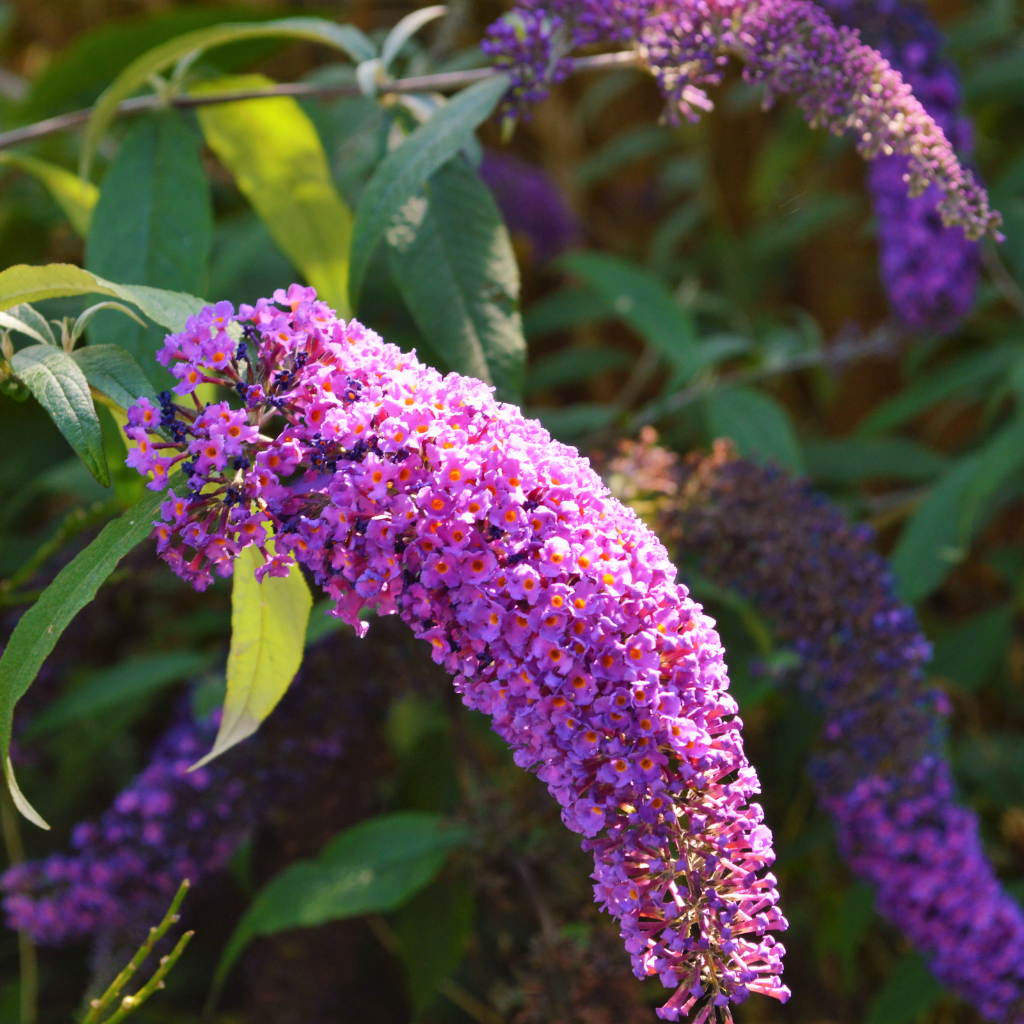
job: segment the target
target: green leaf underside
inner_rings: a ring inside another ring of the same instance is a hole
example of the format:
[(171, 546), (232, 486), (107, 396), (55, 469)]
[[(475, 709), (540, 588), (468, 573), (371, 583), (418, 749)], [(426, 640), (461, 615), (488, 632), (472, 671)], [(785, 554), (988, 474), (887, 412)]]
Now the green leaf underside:
[(113, 571), (120, 559), (151, 533), (153, 520), (166, 496), (163, 491), (148, 494), (119, 518), (105, 526), (96, 539), (60, 571), (38, 600), (21, 617), (0, 660), (0, 745), (9, 785), (18, 808), (25, 817), (44, 828), (48, 826), (17, 789), (9, 759), (13, 713), (15, 705), (34, 680), (43, 662), (75, 615), (92, 600), (100, 586)]
[(466, 829), (445, 827), (441, 815), (404, 810), (374, 818), (348, 829), (329, 843), (315, 860), (297, 861), (260, 890), (235, 930), (219, 962), (212, 987), (215, 997), (236, 960), (252, 938), (298, 927), (306, 927), (369, 913), (393, 911), (430, 883), (442, 865), (450, 849), (468, 840)]
[(82, 237), (87, 236), (93, 210), (99, 197), (99, 190), (94, 184), (59, 166), (32, 156), (18, 153), (4, 152), (0, 154), (0, 160), (36, 178), (48, 191), (54, 200), (62, 209), (77, 234)]
[(762, 391), (749, 388), (734, 388), (711, 393), (704, 402), (707, 430), (712, 437), (726, 437), (733, 440), (740, 454), (764, 461), (769, 460), (795, 472), (801, 472), (803, 468), (801, 449), (786, 411), (776, 400)]
[[(104, 179), (86, 243), (85, 268), (106, 279), (129, 285), (154, 286), (178, 292), (197, 294), (205, 290), (213, 233), (213, 215), (209, 184), (201, 162), (201, 140), (177, 111), (170, 110), (138, 119), (128, 131)], [(149, 375), (161, 374), (154, 357), (165, 333), (158, 328), (144, 328), (125, 317), (109, 312), (100, 314), (90, 331), (90, 338), (121, 345), (137, 359)]]
[(69, 264), (50, 264), (39, 266), (19, 264), (0, 272), (0, 310), (7, 310), (20, 304), (40, 301), (45, 299), (96, 293), (115, 297), (134, 305), (156, 323), (172, 331), (182, 331), (189, 316), (198, 312), (206, 305), (205, 301), (191, 295), (145, 286), (115, 284), (79, 267)]
[(110, 477), (102, 442), (102, 431), (86, 378), (76, 361), (61, 349), (47, 344), (27, 347), (16, 352), (10, 361), (13, 370), (47, 412), (69, 444), (101, 485), (109, 487)]
[(187, 651), (180, 651), (147, 655), (131, 658), (112, 667), (91, 673), (81, 684), (49, 705), (44, 712), (34, 719), (25, 736), (29, 738), (51, 732), (84, 717), (93, 715), (121, 705), (124, 701), (137, 700), (163, 689), (171, 684), (200, 672), (209, 666), (210, 658), (204, 655)]
[[(352, 214), (333, 184), (327, 157), (314, 124), (294, 99), (283, 97), (257, 102), (238, 102), (198, 108), (197, 115), (207, 143), (224, 166), (231, 172), (241, 192), (247, 197), (281, 251), (299, 268), (320, 297), (346, 318), (351, 315), (348, 294), (348, 262), (352, 231)], [(275, 84), (262, 74), (216, 79), (193, 90), (196, 94), (258, 88)]]
[(72, 356), (84, 374), (90, 386), (104, 395), (125, 411), (138, 397), (146, 397), (156, 403), (156, 391), (138, 364), (126, 350), (114, 344), (88, 345), (74, 351)]
[(232, 633), (227, 665), (227, 687), (222, 720), (212, 750), (192, 767), (198, 768), (254, 733), (284, 695), (301, 665), (312, 598), (299, 566), (293, 564), (287, 577), (266, 576), (261, 584), (255, 580), (255, 571), (264, 562), (258, 548), (251, 546), (242, 550), (235, 560), (233, 572), (232, 610)]
[(486, 120), (509, 87), (508, 75), (500, 74), (479, 82), (460, 93), (439, 110), (431, 119), (414, 131), (381, 162), (359, 199), (353, 231), (350, 270), (350, 294), (355, 304), (373, 252), (401, 208), (422, 190), (433, 173), (455, 156), (473, 136), (476, 128)]
[(561, 258), (560, 264), (582, 280), (603, 299), (614, 313), (670, 362), (683, 368), (687, 379), (702, 368), (704, 361), (696, 341), (696, 331), (692, 318), (675, 300), (668, 288), (654, 275), (617, 257), (598, 252), (576, 252)]
[(323, 44), (342, 51), (356, 61), (372, 58), (375, 54), (365, 35), (355, 28), (312, 17), (294, 17), (258, 24), (228, 23), (183, 34), (150, 50), (132, 62), (104, 92), (96, 103), (84, 134), (80, 159), (80, 173), (83, 178), (88, 178), (96, 148), (115, 118), (118, 104), (144, 86), (153, 74), (158, 74), (173, 66), (181, 57), (229, 43), (250, 39), (281, 37), (306, 40)]
[(424, 336), (448, 369), (495, 384), (499, 400), (521, 401), (526, 351), (518, 305), (520, 279), (511, 241), (489, 189), (459, 156), (436, 171), (423, 192), (409, 198), (396, 214), (385, 234), (388, 256), (397, 286)]

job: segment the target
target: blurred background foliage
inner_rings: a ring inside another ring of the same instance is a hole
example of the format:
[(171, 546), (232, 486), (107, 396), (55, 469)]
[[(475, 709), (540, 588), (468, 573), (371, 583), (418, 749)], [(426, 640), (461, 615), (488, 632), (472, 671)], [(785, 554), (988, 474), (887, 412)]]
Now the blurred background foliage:
[[(938, 0), (930, 10), (945, 30), (976, 128), (977, 165), (1005, 219), (1006, 244), (986, 252), (987, 273), (972, 314), (954, 335), (914, 336), (890, 318), (881, 284), (863, 167), (848, 141), (810, 130), (787, 102), (763, 113), (757, 92), (733, 75), (700, 125), (665, 126), (656, 85), (635, 69), (577, 76), (555, 90), (503, 147), (495, 122), (483, 126), (484, 170), (512, 230), (529, 352), (523, 404), (560, 438), (597, 453), (649, 423), (680, 454), (730, 435), (743, 452), (807, 475), (855, 518), (872, 522), (936, 648), (931, 671), (954, 705), (950, 743), (962, 797), (981, 813), (990, 854), (1011, 890), (1024, 894), (1024, 12), (1013, 0)], [(366, 771), (311, 790), (302, 806), (277, 808), (223, 876), (189, 898), (197, 936), (162, 995), (137, 1019), (197, 1021), (219, 951), (256, 888), (295, 859), (311, 855), (356, 812), (407, 809), (455, 814), (477, 823), (479, 842), (455, 854), (438, 879), (398, 913), (283, 933), (253, 942), (227, 988), (216, 1019), (259, 1024), (341, 1021), (651, 1021), (660, 986), (633, 981), (619, 943), (589, 902), (586, 862), (537, 780), (519, 773), (481, 721), (463, 710), (427, 657), (381, 622), (361, 655), (346, 635), (333, 648), (338, 675), (380, 677), (382, 705), (365, 725)], [(15, 158), (0, 162), (0, 263), (78, 262), (111, 279), (147, 283), (239, 303), (320, 272), (255, 189), (240, 190), (226, 152), (206, 145), (195, 113), (120, 123), (100, 148), (94, 220), (113, 227), (89, 234)], [(731, 596), (694, 581), (719, 621), (779, 857), (792, 1002), (783, 1007), (753, 996), (739, 1020), (884, 1023), (975, 1021), (974, 1012), (942, 992), (901, 937), (875, 915), (870, 891), (850, 879), (803, 770), (817, 720), (801, 696), (783, 687), (788, 656)], [(215, 690), (229, 634), (229, 586), (219, 583), (200, 600), (142, 550), (115, 574), (58, 647), (20, 712), (20, 780), (54, 831), (21, 830), (30, 857), (65, 847), (73, 823), (101, 811), (143, 765), (188, 679)], [(181, 3), (170, 0), (10, 0), (0, 5), (0, 127), (9, 128), (89, 105), (134, 57), (181, 32), (218, 23), (312, 12), (379, 35), (415, 6), (399, 2)], [(25, 586), (42, 586), (98, 525), (139, 496), (140, 481), (115, 469), (109, 490), (91, 478), (38, 406), (0, 395), (0, 636), (10, 633)], [(354, 207), (402, 112), (363, 98), (287, 103), (282, 130), (266, 147), (322, 148), (337, 192)], [(234, 44), (202, 56), (209, 77), (245, 73), (280, 81), (326, 81), (352, 73), (316, 44), (264, 40)], [(376, 254), (355, 312), (388, 338), (447, 369), (444, 330), (414, 315), (385, 253)], [(480, 33), (502, 10), (498, 2), (458, 3), (450, 22), (402, 50), (404, 72), (472, 66)], [(40, 950), (40, 1021), (69, 1020), (95, 969), (84, 946)], [(538, 167), (565, 202), (536, 227), (515, 206), (516, 188)], [(17, 936), (0, 934), (0, 1024), (19, 1019)], [(78, 136), (64, 132), (18, 150), (72, 170), (78, 162)], [(89, 334), (145, 352), (140, 327), (102, 313)], [(102, 698), (74, 716), (43, 716), (48, 700), (79, 689)], [(149, 238), (127, 238), (152, 200), (165, 205)], [(113, 417), (100, 410), (111, 467), (124, 458)], [(79, 312), (82, 302), (51, 300), (48, 316)], [(511, 154), (524, 164), (490, 169)]]

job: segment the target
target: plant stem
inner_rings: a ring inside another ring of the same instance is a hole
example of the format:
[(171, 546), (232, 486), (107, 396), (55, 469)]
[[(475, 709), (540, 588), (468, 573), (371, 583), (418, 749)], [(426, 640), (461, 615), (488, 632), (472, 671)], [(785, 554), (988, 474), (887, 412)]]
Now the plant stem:
[[(38, 1013), (38, 965), (35, 945), (28, 931), (22, 929), (18, 931), (20, 1019), (21, 1024), (35, 1024)], [(8, 861), (11, 866), (25, 862), (25, 856), (19, 823), (19, 818), (7, 787), (3, 785), (0, 789), (0, 819)]]
[[(154, 95), (135, 97), (121, 102), (117, 109), (118, 116), (128, 116), (154, 111), (166, 104), (179, 108), (190, 108), (234, 102), (286, 96), (328, 99), (363, 95), (360, 87), (354, 82), (323, 84), (297, 82), (280, 84), (262, 89), (237, 90), (205, 95), (177, 95), (167, 99)], [(487, 67), (397, 79), (383, 84), (379, 90), (381, 94), (455, 91), (499, 73), (494, 67)], [(90, 119), (92, 107), (67, 113), (5, 132), (0, 133), (0, 151), (5, 149), (83, 125)], [(576, 58), (574, 62), (574, 71), (597, 70), (638, 63), (639, 57), (634, 50)]]

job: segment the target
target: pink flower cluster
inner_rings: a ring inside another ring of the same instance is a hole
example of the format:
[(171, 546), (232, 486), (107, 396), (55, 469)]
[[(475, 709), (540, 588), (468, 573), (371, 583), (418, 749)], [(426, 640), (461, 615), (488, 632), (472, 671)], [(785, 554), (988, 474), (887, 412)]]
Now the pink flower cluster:
[(356, 322), (341, 322), (309, 289), (294, 287), (237, 314), (244, 341), (221, 368), (207, 358), (223, 325), (207, 310), (164, 350), (204, 379), (233, 387), (246, 403), (242, 416), (220, 403), (187, 411), (165, 404), (164, 429), (178, 433), (190, 476), (188, 496), (169, 499), (155, 528), (161, 554), (178, 573), (202, 589), (213, 571), (227, 573), (238, 550), (255, 543), (267, 558), (259, 573), (284, 574), (296, 560), (336, 602), (336, 614), (364, 633), (361, 608), (399, 614), (449, 670), (465, 703), (492, 716), (494, 729), (513, 747), (517, 764), (537, 771), (562, 806), (563, 819), (595, 854), (596, 899), (618, 919), (638, 977), (657, 975), (676, 992), (660, 1012), (664, 1019), (730, 1017), (728, 1006), (754, 991), (785, 999), (789, 994), (779, 978), (783, 948), (770, 933), (785, 928), (773, 877), (760, 871), (772, 863), (771, 834), (762, 821), (756, 774), (746, 760), (718, 635), (681, 585), (662, 545), (634, 514), (612, 498), (589, 464), (511, 406), (496, 403), (488, 385), (454, 374), (443, 377)]

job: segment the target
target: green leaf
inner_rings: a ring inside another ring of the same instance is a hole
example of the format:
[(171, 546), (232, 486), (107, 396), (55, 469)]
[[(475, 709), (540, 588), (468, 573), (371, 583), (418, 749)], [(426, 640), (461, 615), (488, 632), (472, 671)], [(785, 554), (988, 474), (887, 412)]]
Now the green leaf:
[(726, 437), (733, 439), (740, 454), (762, 460), (771, 460), (795, 472), (803, 472), (802, 453), (787, 412), (777, 401), (764, 392), (750, 388), (734, 388), (712, 392), (704, 401), (706, 427), (711, 438)]
[[(347, 318), (351, 315), (348, 294), (348, 264), (353, 215), (334, 187), (327, 158), (315, 126), (294, 99), (283, 97), (257, 102), (228, 103), (198, 108), (197, 116), (208, 145), (233, 176), (241, 192), (248, 198), (281, 251), (298, 267), (322, 299)], [(274, 84), (261, 74), (213, 80), (192, 91), (197, 94), (256, 88)]]
[(1024, 462), (1024, 415), (1020, 415), (1004, 427), (977, 451), (953, 463), (928, 494), (903, 531), (891, 559), (900, 597), (911, 604), (920, 600), (937, 588), (955, 565), (965, 558), (973, 538), (986, 521), (989, 500), (1010, 475)]
[(431, 119), (414, 131), (382, 161), (360, 196), (353, 231), (350, 271), (350, 297), (356, 303), (372, 253), (402, 207), (422, 190), (433, 173), (454, 157), (474, 135), (477, 127), (487, 119), (509, 87), (510, 81), (507, 75), (499, 74), (479, 82), (460, 93), (437, 111)]
[(24, 614), (18, 622), (0, 659), (0, 752), (3, 756), (7, 781), (19, 810), (27, 818), (43, 828), (49, 828), (18, 790), (9, 757), (13, 712), (17, 702), (34, 680), (43, 662), (75, 615), (90, 601), (121, 559), (151, 533), (153, 520), (166, 496), (164, 492), (151, 492), (119, 518), (105, 526), (96, 539), (62, 569), (36, 602)]
[(55, 730), (74, 721), (115, 708), (157, 692), (180, 680), (197, 674), (209, 667), (210, 657), (193, 652), (182, 651), (138, 656), (128, 659), (110, 668), (92, 672), (73, 689), (49, 705), (44, 712), (34, 719), (26, 733), (26, 738), (32, 738)]
[(696, 332), (692, 318), (675, 300), (672, 294), (661, 280), (642, 268), (605, 253), (577, 252), (561, 258), (560, 265), (579, 277), (604, 299), (618, 317), (671, 362), (685, 370), (686, 380), (704, 366), (696, 340)]
[(44, 185), (64, 212), (75, 231), (83, 238), (87, 235), (93, 210), (99, 197), (99, 189), (90, 182), (84, 180), (77, 175), (59, 166), (32, 156), (9, 152), (1, 152), (0, 160), (34, 177)]
[(116, 345), (88, 345), (74, 351), (72, 357), (84, 374), (89, 385), (126, 411), (138, 398), (145, 397), (156, 403), (156, 391), (138, 364), (126, 350)]
[(227, 689), (222, 720), (212, 750), (192, 767), (204, 765), (255, 732), (286, 692), (301, 665), (312, 598), (299, 566), (293, 563), (288, 577), (266, 576), (261, 583), (255, 580), (256, 569), (264, 562), (258, 547), (251, 546), (242, 550), (234, 562), (232, 600), (232, 634), (227, 665)]
[(257, 24), (228, 23), (186, 33), (153, 48), (133, 61), (104, 92), (95, 105), (84, 134), (80, 159), (80, 175), (88, 179), (95, 150), (116, 116), (118, 104), (144, 86), (152, 75), (165, 71), (183, 57), (229, 43), (250, 39), (281, 37), (306, 40), (339, 49), (357, 62), (375, 57), (375, 51), (365, 35), (353, 26), (339, 25), (323, 19), (308, 17), (293, 17)]
[(921, 443), (905, 438), (848, 437), (843, 439), (810, 441), (805, 444), (804, 451), (808, 472), (819, 482), (834, 484), (853, 484), (869, 478), (886, 478), (914, 481), (932, 480), (948, 466), (949, 459)]
[(670, 128), (659, 125), (647, 125), (626, 130), (616, 136), (598, 151), (580, 163), (575, 173), (577, 182), (584, 187), (593, 185), (637, 161), (659, 155), (674, 146), (678, 135)]
[(857, 432), (862, 435), (879, 434), (902, 425), (941, 401), (956, 397), (966, 401), (972, 400), (978, 386), (1002, 374), (1024, 354), (1020, 341), (1000, 345), (956, 359), (914, 380), (907, 388), (879, 406), (861, 424)]
[(389, 814), (365, 821), (341, 833), (323, 849), (316, 859), (294, 862), (260, 891), (237, 926), (217, 966), (211, 999), (215, 998), (235, 961), (252, 938), (299, 927), (306, 927), (369, 913), (393, 911), (431, 882), (451, 849), (466, 842), (470, 835), (465, 828), (445, 827), (444, 819), (438, 814), (406, 811)]
[(581, 402), (557, 408), (530, 408), (526, 415), (537, 417), (545, 428), (556, 438), (566, 443), (572, 443), (588, 433), (605, 428), (611, 424), (621, 412), (607, 403)]
[(41, 337), (43, 342), (55, 345), (59, 344), (53, 330), (53, 324), (43, 316), (30, 305), (25, 303), (11, 307), (7, 310), (8, 314), (19, 320), (35, 331), (37, 337)]
[(45, 409), (73, 449), (101, 485), (109, 487), (110, 477), (102, 442), (102, 431), (85, 375), (72, 357), (59, 348), (46, 344), (27, 347), (16, 352), (11, 360), (11, 367)]
[(172, 331), (182, 331), (189, 316), (198, 312), (206, 305), (205, 301), (191, 295), (144, 286), (115, 284), (79, 267), (69, 264), (50, 264), (42, 266), (19, 264), (0, 272), (0, 310), (10, 310), (17, 305), (52, 298), (95, 293), (113, 296), (133, 304), (156, 323)]
[(489, 189), (459, 156), (434, 173), (423, 192), (409, 198), (394, 217), (386, 233), (387, 251), (394, 279), (421, 332), (447, 369), (494, 384), (498, 400), (521, 402), (526, 350), (518, 307), (520, 278), (509, 234)]
[(562, 350), (540, 360), (528, 370), (526, 393), (576, 382), (604, 372), (624, 369), (630, 365), (630, 358), (624, 351), (603, 346), (575, 347)]
[(471, 890), (463, 879), (447, 882), (435, 882), (410, 900), (396, 915), (395, 926), (409, 987), (414, 1016), (420, 1017), (436, 998), (438, 986), (458, 969), (472, 931), (474, 905)]
[(1011, 637), (1015, 611), (1013, 603), (1005, 603), (973, 617), (944, 636), (936, 644), (931, 669), (932, 673), (947, 678), (965, 690), (975, 691), (993, 675), (1001, 663), (1005, 662)]
[(590, 290), (575, 288), (567, 288), (552, 293), (532, 304), (523, 314), (524, 334), (530, 339), (555, 331), (563, 330), (606, 320), (615, 315), (613, 309), (601, 296)]
[(909, 953), (897, 964), (885, 985), (869, 1005), (865, 1024), (910, 1024), (934, 1006), (944, 994), (944, 988), (933, 976), (918, 953)]
[[(212, 201), (201, 159), (201, 140), (176, 111), (168, 110), (139, 119), (132, 125), (104, 179), (86, 244), (85, 263), (88, 270), (109, 280), (201, 295), (206, 288), (213, 227)], [(121, 345), (139, 361), (148, 375), (165, 375), (154, 359), (165, 333), (158, 328), (145, 329), (121, 317), (105, 314), (101, 326), (93, 326), (89, 337)]]
[(0, 312), (0, 328), (19, 332), (44, 345), (53, 345), (57, 344), (52, 338), (52, 334), (48, 337), (43, 335), (36, 329), (17, 317), (5, 312)]

